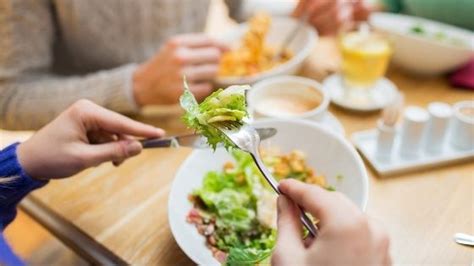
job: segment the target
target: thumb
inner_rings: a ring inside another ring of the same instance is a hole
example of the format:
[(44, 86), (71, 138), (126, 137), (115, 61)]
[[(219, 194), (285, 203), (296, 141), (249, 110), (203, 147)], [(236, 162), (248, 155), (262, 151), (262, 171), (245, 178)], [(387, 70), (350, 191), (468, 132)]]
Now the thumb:
[(278, 218), (277, 223), (278, 231), (277, 242), (275, 248), (274, 256), (272, 259), (276, 264), (283, 265), (286, 263), (282, 263), (284, 258), (293, 258), (298, 251), (305, 249), (302, 240), (302, 226), (299, 220), (299, 211), (294, 203), (284, 195), (280, 195), (277, 202)]
[(99, 165), (99, 164), (110, 161), (119, 162), (124, 160), (128, 158), (139, 154), (142, 150), (142, 146), (139, 141), (135, 140), (125, 139), (115, 141), (102, 144), (94, 145), (88, 145), (86, 156), (86, 161), (89, 166)]

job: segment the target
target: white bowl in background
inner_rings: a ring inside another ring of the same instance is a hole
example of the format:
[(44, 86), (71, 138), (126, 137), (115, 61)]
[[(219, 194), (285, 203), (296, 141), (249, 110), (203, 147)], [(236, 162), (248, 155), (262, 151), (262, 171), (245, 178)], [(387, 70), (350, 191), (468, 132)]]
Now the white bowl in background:
[[(328, 183), (347, 196), (361, 209), (365, 210), (368, 198), (368, 177), (362, 159), (350, 143), (342, 137), (314, 123), (302, 120), (267, 119), (254, 122), (255, 127), (275, 127), (278, 131), (275, 136), (262, 142), (263, 147), (278, 147), (283, 152), (289, 152), (295, 149), (300, 150), (306, 154), (308, 164), (318, 172), (326, 176)], [(195, 189), (200, 187), (204, 176), (208, 171), (221, 170), (224, 163), (233, 159), (224, 149), (220, 148), (214, 152), (210, 149), (194, 150), (180, 167), (173, 182), (168, 201), (168, 220), (173, 236), (182, 250), (196, 263), (200, 265), (219, 265), (218, 261), (213, 257), (211, 252), (206, 246), (204, 237), (198, 233), (194, 225), (186, 222), (186, 217), (192, 206), (188, 199), (188, 195)], [(344, 176), (342, 180), (337, 179), (338, 174)]]
[[(293, 57), (286, 62), (268, 70), (254, 75), (242, 77), (217, 77), (215, 81), (216, 85), (223, 87), (239, 84), (252, 84), (262, 79), (278, 75), (295, 74), (300, 68), (306, 58), (308, 58), (317, 41), (318, 36), (314, 28), (308, 25), (304, 25), (299, 31), (293, 40), (289, 45), (289, 49), (293, 52)], [(266, 44), (275, 47), (279, 47), (289, 32), (293, 30), (298, 21), (289, 17), (272, 17), (272, 20), (270, 28), (266, 38)], [(234, 29), (229, 32), (222, 35), (219, 40), (227, 44), (231, 47), (236, 48), (240, 43), (242, 37), (248, 28), (247, 23), (242, 23)]]
[[(436, 75), (445, 73), (451, 71), (464, 64), (474, 55), (474, 35), (471, 31), (431, 20), (406, 15), (394, 14), (381, 12), (377, 12), (370, 15), (369, 22), (375, 29), (389, 34), (394, 47), (393, 62), (412, 73), (422, 75)], [(409, 32), (411, 28), (416, 25), (421, 25), (428, 32), (433, 33), (442, 32), (449, 38), (457, 38), (467, 45), (465, 46), (456, 45)]]

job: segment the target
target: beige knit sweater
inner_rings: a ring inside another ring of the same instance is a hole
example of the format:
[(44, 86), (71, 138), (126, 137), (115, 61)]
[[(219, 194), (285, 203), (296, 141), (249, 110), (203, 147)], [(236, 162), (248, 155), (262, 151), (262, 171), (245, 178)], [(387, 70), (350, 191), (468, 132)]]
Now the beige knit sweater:
[(48, 122), (76, 100), (86, 98), (115, 111), (126, 113), (139, 111), (132, 96), (131, 79), (137, 64), (150, 58), (168, 37), (179, 33), (198, 32), (204, 29), (210, 0), (0, 0), (0, 128), (9, 129), (37, 129)]

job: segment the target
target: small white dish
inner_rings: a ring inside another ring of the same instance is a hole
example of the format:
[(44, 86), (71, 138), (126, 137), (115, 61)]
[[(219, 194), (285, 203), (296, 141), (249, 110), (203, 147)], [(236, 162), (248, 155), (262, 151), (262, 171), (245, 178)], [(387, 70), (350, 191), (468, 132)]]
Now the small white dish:
[(389, 80), (383, 77), (376, 82), (373, 88), (364, 92), (357, 92), (356, 89), (349, 89), (345, 87), (342, 76), (339, 74), (334, 74), (324, 79), (323, 84), (324, 88), (328, 91), (332, 102), (337, 105), (346, 109), (358, 111), (373, 111), (381, 109), (387, 106), (389, 103), (393, 101), (397, 94), (397, 87)]
[[(376, 29), (388, 34), (393, 44), (394, 52), (392, 59), (394, 63), (409, 71), (411, 73), (423, 75), (438, 75), (453, 70), (467, 62), (474, 54), (474, 35), (471, 31), (462, 29), (457, 27), (430, 20), (412, 16), (381, 12), (371, 14), (369, 18), (369, 23)], [(464, 44), (462, 45), (456, 45), (446, 41), (440, 41), (435, 38), (436, 34), (441, 35), (445, 38), (456, 39)], [(409, 31), (416, 26), (422, 27), (423, 34), (417, 34)]]
[[(281, 75), (288, 75), (295, 74), (301, 67), (305, 59), (308, 58), (318, 39), (318, 35), (314, 28), (306, 24), (298, 33), (288, 47), (294, 54), (292, 58), (286, 62), (271, 69), (251, 76), (239, 77), (217, 77), (215, 81), (216, 85), (223, 87), (239, 84), (252, 84), (266, 78)], [(288, 33), (293, 30), (298, 21), (289, 17), (272, 17), (272, 22), (266, 39), (266, 43), (274, 47), (278, 47), (284, 40)], [(247, 31), (248, 27), (247, 23), (242, 23), (236, 28), (225, 34), (220, 37), (220, 41), (234, 47), (239, 44), (244, 33)]]
[[(368, 176), (362, 160), (350, 143), (341, 136), (332, 132), (317, 124), (303, 120), (266, 119), (254, 122), (256, 127), (273, 127), (278, 130), (276, 136), (262, 142), (262, 146), (277, 147), (283, 152), (289, 152), (295, 149), (300, 150), (306, 154), (308, 164), (326, 177), (329, 184), (333, 185), (337, 190), (345, 194), (361, 209), (365, 210), (368, 198)], [(210, 149), (205, 150), (194, 150), (180, 167), (173, 182), (169, 196), (168, 207), (168, 221), (175, 240), (186, 255), (199, 265), (219, 265), (218, 261), (213, 257), (211, 252), (206, 246), (204, 237), (199, 234), (194, 225), (186, 223), (186, 217), (192, 206), (188, 199), (188, 195), (195, 189), (201, 187), (204, 174), (212, 170), (221, 170), (224, 163), (233, 159), (224, 149), (217, 149), (215, 153)], [(345, 176), (342, 180), (338, 180), (337, 175)]]
[(345, 136), (345, 130), (342, 124), (336, 117), (336, 116), (329, 112), (327, 112), (325, 116), (320, 120), (316, 121), (308, 120), (306, 121), (314, 122), (328, 129), (341, 136)]

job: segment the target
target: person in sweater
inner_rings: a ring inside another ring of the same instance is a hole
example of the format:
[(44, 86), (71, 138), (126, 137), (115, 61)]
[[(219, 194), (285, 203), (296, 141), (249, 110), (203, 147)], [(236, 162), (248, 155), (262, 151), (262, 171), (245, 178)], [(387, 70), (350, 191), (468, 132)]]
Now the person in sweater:
[[(16, 256), (4, 239), (2, 232), (15, 218), (17, 204), (31, 191), (45, 186), (49, 180), (68, 177), (88, 168), (110, 161), (115, 165), (119, 165), (125, 160), (140, 153), (143, 147), (134, 137), (149, 138), (164, 136), (163, 130), (137, 122), (99, 106), (87, 100), (80, 100), (74, 104), (25, 142), (13, 144), (0, 151), (0, 265), (23, 265), (21, 259)], [(289, 180), (281, 183), (280, 188), (286, 196), (280, 197), (278, 201), (278, 239), (272, 262), (276, 265), (284, 265), (295, 264), (299, 265), (320, 263), (322, 265), (350, 263), (356, 265), (390, 265), (388, 249), (389, 244), (387, 234), (365, 215), (349, 200), (337, 192), (329, 192), (318, 187)], [(301, 238), (302, 228), (299, 219), (299, 212), (295, 202), (320, 219), (319, 226), (320, 237), (313, 243), (304, 242)]]
[(182, 91), (182, 76), (186, 75), (195, 95), (199, 98), (207, 96), (212, 90), (211, 82), (216, 74), (220, 56), (225, 47), (216, 41), (201, 33), (205, 26), (210, 0), (151, 0), (139, 1), (117, 0), (99, 1), (89, 0), (1, 0), (0, 5), (0, 129), (37, 129), (49, 122), (68, 106), (80, 99), (87, 98), (104, 107), (122, 113), (136, 113), (143, 106), (154, 104), (175, 104)]

